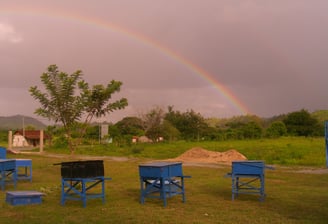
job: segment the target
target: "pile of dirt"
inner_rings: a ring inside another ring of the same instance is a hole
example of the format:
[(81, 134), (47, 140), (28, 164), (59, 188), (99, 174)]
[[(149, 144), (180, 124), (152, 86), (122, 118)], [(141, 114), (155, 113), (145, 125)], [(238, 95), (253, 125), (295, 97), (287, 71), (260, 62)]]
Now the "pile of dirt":
[(247, 158), (236, 150), (235, 149), (231, 149), (225, 152), (217, 152), (211, 151), (198, 147), (189, 150), (174, 159), (170, 160), (185, 162), (204, 163), (219, 163), (217, 162), (224, 163), (231, 163), (232, 161), (241, 160), (247, 160)]

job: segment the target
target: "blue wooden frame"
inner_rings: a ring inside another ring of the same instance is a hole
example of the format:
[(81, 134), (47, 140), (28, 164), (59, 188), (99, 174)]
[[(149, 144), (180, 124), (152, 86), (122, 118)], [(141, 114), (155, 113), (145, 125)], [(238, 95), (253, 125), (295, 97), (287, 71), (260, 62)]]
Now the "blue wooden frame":
[(0, 180), (1, 190), (4, 190), (6, 182), (11, 182), (14, 184), (14, 188), (16, 188), (17, 177), (16, 170), (16, 163), (15, 159), (0, 159)]
[(254, 175), (233, 174), (231, 175), (232, 181), (232, 200), (233, 200), (240, 194), (256, 194), (260, 195), (260, 201), (264, 201), (266, 195), (265, 192), (265, 179), (264, 174), (256, 175)]
[[(62, 187), (61, 200), (61, 204), (64, 205), (66, 200), (77, 200), (82, 201), (83, 205), (83, 207), (86, 207), (86, 203), (88, 199), (99, 198), (101, 198), (103, 203), (105, 203), (105, 181), (107, 180), (111, 180), (111, 178), (110, 177), (98, 176), (99, 177), (85, 178), (62, 178)], [(95, 193), (88, 193), (90, 192), (87, 192), (99, 184), (101, 184), (101, 192)]]
[(139, 165), (140, 185), (141, 190), (140, 195), (140, 203), (143, 204), (145, 203), (145, 198), (157, 198), (162, 200), (165, 208), (167, 204), (167, 198), (177, 195), (182, 195), (182, 201), (185, 202), (185, 191), (184, 178), (189, 178), (192, 176), (184, 176), (182, 172), (182, 162), (154, 162), (151, 163)]
[[(32, 160), (30, 159), (16, 159), (16, 170), (17, 180), (30, 180), (28, 181), (32, 182)], [(23, 168), (24, 172), (19, 172), (22, 170), (19, 168)]]
[(6, 148), (0, 146), (0, 159), (6, 159), (6, 153), (7, 155)]
[(264, 161), (258, 160), (247, 160), (245, 161), (232, 161), (232, 172), (227, 174), (226, 177), (231, 177), (232, 181), (232, 201), (240, 194), (258, 194), (260, 197), (260, 201), (264, 201), (266, 196), (265, 191), (265, 169), (275, 169), (272, 167), (265, 165)]

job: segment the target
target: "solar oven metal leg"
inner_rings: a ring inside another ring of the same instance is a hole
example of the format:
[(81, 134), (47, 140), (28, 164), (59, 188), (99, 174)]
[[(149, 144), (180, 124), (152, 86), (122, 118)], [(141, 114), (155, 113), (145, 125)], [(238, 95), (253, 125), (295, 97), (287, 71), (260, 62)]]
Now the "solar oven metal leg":
[(18, 180), (18, 171), (16, 167), (15, 171), (17, 172), (13, 172), (12, 175), (13, 181)]
[(65, 188), (64, 190), (65, 181), (66, 180), (62, 179), (62, 185), (61, 200), (61, 204), (64, 205), (65, 203)]
[[(32, 182), (32, 165), (30, 166), (29, 167), (30, 173), (29, 171), (30, 177), (30, 182)], [(26, 167), (26, 169), (27, 169), (27, 168)]]
[(234, 200), (235, 184), (235, 179), (234, 175), (231, 176), (232, 182), (232, 200)]
[(232, 200), (233, 200), (238, 196), (239, 188), (239, 177), (234, 175), (231, 176), (232, 180)]
[(184, 177), (181, 177), (181, 183), (182, 197), (183, 202), (187, 201), (185, 199), (184, 181)]
[(6, 174), (5, 176), (5, 171), (1, 171), (1, 182), (0, 180), (1, 186), (1, 190), (3, 191), (5, 187), (5, 180)]
[(236, 197), (238, 197), (239, 193), (240, 185), (239, 181), (239, 177), (236, 177)]
[(15, 168), (14, 171), (12, 172), (14, 172), (12, 176), (13, 177), (14, 185), (14, 189), (16, 189), (17, 178), (18, 174)]
[(145, 200), (144, 199), (145, 194), (144, 196), (145, 193), (144, 190), (144, 180), (141, 176), (140, 179), (140, 190), (141, 188), (140, 197), (140, 203), (143, 204), (144, 204)]
[(265, 197), (265, 184), (264, 175), (261, 175), (260, 178), (261, 189), (260, 192), (261, 196), (260, 200), (263, 201), (264, 201)]
[(86, 192), (86, 188), (85, 184), (86, 186), (85, 180), (82, 179), (81, 181), (82, 185), (82, 193), (81, 197), (82, 195), (83, 207), (86, 207), (86, 203), (87, 197)]
[(102, 182), (102, 202), (105, 203), (105, 180), (102, 176), (101, 180)]
[(167, 203), (165, 188), (165, 180), (164, 178), (160, 178), (160, 190), (161, 188), (160, 192), (161, 196), (159, 196), (163, 199), (164, 205), (165, 208), (167, 204)]

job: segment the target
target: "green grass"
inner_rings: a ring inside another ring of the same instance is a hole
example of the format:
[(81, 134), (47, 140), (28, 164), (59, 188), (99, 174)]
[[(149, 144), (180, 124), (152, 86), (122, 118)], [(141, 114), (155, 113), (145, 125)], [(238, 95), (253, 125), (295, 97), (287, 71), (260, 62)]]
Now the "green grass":
[[(185, 181), (187, 202), (182, 203), (180, 195), (168, 199), (167, 207), (163, 207), (163, 203), (158, 199), (146, 199), (144, 206), (139, 203), (140, 188), (138, 172), (138, 164), (145, 162), (145, 159), (135, 159), (123, 162), (119, 162), (108, 159), (104, 160), (105, 168), (105, 175), (113, 178), (106, 182), (106, 204), (102, 203), (100, 199), (87, 200), (87, 208), (82, 208), (82, 203), (78, 201), (67, 201), (65, 206), (60, 205), (61, 187), (60, 166), (53, 166), (54, 163), (75, 159), (74, 156), (63, 159), (46, 157), (38, 155), (15, 155), (10, 154), (9, 158), (31, 158), (33, 162), (33, 182), (19, 181), (16, 190), (37, 190), (45, 193), (42, 204), (26, 206), (11, 206), (5, 202), (5, 191), (0, 191), (0, 224), (38, 223), (139, 223), (197, 223), (201, 224), (205, 223), (281, 223), (300, 224), (327, 223), (328, 215), (328, 195), (327, 190), (328, 174), (307, 174), (294, 172), (297, 168), (275, 166), (275, 170), (266, 170), (266, 190), (267, 196), (265, 202), (260, 202), (257, 195), (241, 195), (232, 202), (231, 197), (231, 179), (223, 176), (231, 170), (230, 166), (224, 166), (220, 168), (184, 166), (184, 174), (193, 176)], [(6, 191), (14, 190), (12, 185), (6, 185)]]
[[(95, 145), (83, 146), (76, 150), (75, 154), (90, 155), (120, 156), (124, 156), (140, 158), (148, 158), (161, 159), (174, 158), (180, 155), (186, 151), (194, 147), (201, 147), (210, 150), (222, 152), (226, 151), (230, 149), (235, 149), (246, 156), (250, 160), (263, 160), (270, 164), (275, 164), (289, 166), (309, 166), (324, 167), (326, 164), (325, 145), (324, 138), (287, 137), (276, 139), (242, 140), (220, 141), (188, 142), (183, 141), (170, 143), (142, 144), (138, 144), (127, 147), (116, 147), (113, 145)], [(69, 154), (68, 149), (46, 149), (46, 151), (57, 153), (64, 153)]]
[[(8, 158), (30, 158), (33, 162), (33, 182), (23, 181), (18, 182), (16, 189), (11, 185), (6, 185), (6, 191), (0, 191), (0, 224), (41, 223), (152, 223), (202, 224), (213, 223), (249, 223), (254, 224), (261, 223), (314, 224), (327, 223), (328, 217), (328, 172), (316, 174), (295, 172), (300, 170), (325, 168), (326, 164), (325, 145), (324, 138), (292, 138), (288, 137), (275, 140), (263, 139), (259, 140), (212, 142), (183, 142), (139, 145), (123, 148), (111, 146), (85, 146), (78, 149), (74, 155), (67, 155), (61, 158), (49, 157), (44, 155), (20, 154), (16, 155), (8, 154)], [(154, 159), (163, 159), (176, 157), (192, 147), (202, 147), (209, 150), (218, 151), (225, 151), (229, 149), (235, 149), (247, 156), (248, 159), (260, 159), (275, 166), (276, 170), (267, 170), (265, 180), (267, 196), (265, 202), (259, 202), (257, 195), (241, 195), (232, 202), (231, 197), (231, 179), (224, 177), (226, 173), (231, 171), (231, 166), (213, 167), (198, 167), (184, 165), (184, 174), (193, 176), (185, 180), (187, 203), (182, 203), (180, 196), (169, 198), (167, 207), (163, 207), (163, 203), (158, 199), (147, 199), (144, 205), (139, 204), (140, 188), (138, 169), (138, 164)], [(68, 201), (65, 206), (60, 205), (61, 189), (60, 167), (52, 164), (65, 161), (76, 160), (78, 155), (90, 155), (127, 156), (131, 160), (120, 162), (105, 157), (105, 176), (113, 177), (111, 181), (106, 181), (106, 204), (102, 203), (100, 199), (87, 200), (87, 208), (82, 208), (82, 203), (78, 201)], [(37, 190), (45, 193), (42, 204), (26, 206), (11, 206), (5, 202), (5, 192), (13, 190)], [(67, 149), (44, 149), (48, 153), (69, 153)]]

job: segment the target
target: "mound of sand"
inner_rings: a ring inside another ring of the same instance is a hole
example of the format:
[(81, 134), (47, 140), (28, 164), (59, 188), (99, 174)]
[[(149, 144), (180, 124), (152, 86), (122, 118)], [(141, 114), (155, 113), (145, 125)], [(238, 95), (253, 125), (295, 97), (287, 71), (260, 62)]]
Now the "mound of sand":
[(217, 152), (211, 151), (198, 147), (189, 150), (172, 160), (177, 161), (185, 162), (206, 163), (219, 163), (217, 162), (230, 163), (236, 160), (247, 160), (247, 158), (236, 150), (235, 149), (231, 149), (225, 152)]

